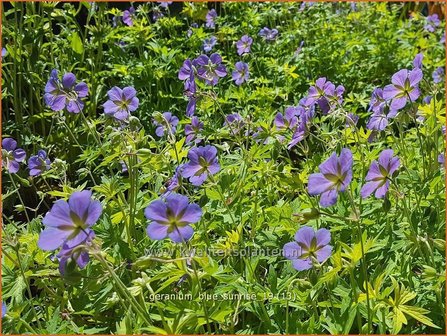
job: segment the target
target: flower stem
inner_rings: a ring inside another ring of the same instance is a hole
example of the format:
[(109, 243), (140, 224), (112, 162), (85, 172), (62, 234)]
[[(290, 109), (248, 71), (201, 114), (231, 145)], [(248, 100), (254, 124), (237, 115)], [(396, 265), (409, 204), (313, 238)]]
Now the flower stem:
[(31, 308), (31, 309), (36, 320), (38, 326), (40, 330), (43, 330), (39, 319), (32, 303), (33, 297), (30, 287), (29, 282), (26, 277), (24, 271), (23, 266), (20, 255), (19, 248), (20, 245), (17, 245), (14, 249), (16, 253), (18, 263), (21, 274), (22, 277), (26, 284), (27, 290), (29, 297)]
[[(77, 139), (70, 128), (65, 121), (66, 120), (61, 120), (61, 121), (66, 128), (73, 140), (81, 149), (82, 147)], [(97, 183), (90, 170), (91, 169), (87, 169), (88, 173), (91, 179), (95, 186)]]
[[(193, 268), (193, 270), (197, 283), (198, 288), (200, 293), (203, 293), (203, 289), (202, 288), (200, 279), (198, 275), (197, 268), (193, 259), (192, 257), (191, 264)], [(207, 325), (208, 333), (211, 334), (212, 334), (209, 317), (209, 315), (205, 300), (202, 300), (201, 299), (204, 312)], [(191, 251), (191, 246), (190, 248), (189, 243), (186, 242), (189, 251)]]
[(95, 140), (98, 146), (100, 146), (102, 149), (102, 144), (96, 131), (96, 129), (92, 130), (92, 129), (89, 124), (78, 102), (76, 100), (76, 103), (80, 111), (81, 117), (85, 125), (89, 131), (91, 133), (92, 133)]
[(356, 317), (358, 330), (359, 334), (361, 334), (362, 328), (361, 317), (359, 313), (358, 306), (358, 296), (356, 288), (357, 287), (357, 283), (356, 283), (353, 271), (353, 267), (351, 268), (350, 266), (350, 278), (353, 291), (354, 295), (354, 300), (356, 304)]
[(364, 278), (367, 305), (367, 309), (368, 325), (367, 334), (370, 334), (372, 329), (371, 310), (370, 304), (369, 289), (369, 284), (367, 270), (365, 254), (364, 249), (364, 245), (362, 231), (360, 223), (361, 221), (361, 215), (358, 210), (355, 204), (352, 193), (352, 189), (349, 189), (348, 196), (355, 213), (356, 218), (355, 223), (356, 221), (360, 242), (362, 255), (361, 262), (361, 266)]
[(211, 174), (207, 175), (209, 176), (211, 182), (216, 185), (218, 193), (221, 199), (221, 200), (225, 207), (231, 219), (233, 226), (236, 227), (236, 222), (233, 215), (228, 206), (226, 202), (225, 196), (224, 196), (220, 187), (217, 183), (214, 178)]
[(126, 287), (119, 278), (102, 255), (99, 248), (95, 250), (94, 249), (93, 254), (96, 258), (107, 270), (114, 280), (116, 286), (118, 290), (124, 299), (127, 299), (134, 310), (144, 321), (147, 325), (151, 325), (148, 318), (146, 316), (145, 310), (128, 291)]
[(39, 334), (38, 332), (34, 330), (35, 329), (31, 327), (29, 323), (27, 323), (24, 319), (20, 318), (19, 317), (19, 321), (33, 334), (37, 334), (35, 335)]
[(137, 159), (136, 154), (131, 153), (129, 157), (129, 179), (130, 181), (129, 200), (130, 211), (129, 216), (129, 224), (127, 229), (128, 237), (128, 241), (130, 245), (132, 241), (131, 237), (135, 231), (135, 217), (136, 203), (138, 188), (137, 178), (138, 176), (138, 170), (137, 172), (135, 166)]
[(17, 194), (24, 211), (26, 218), (29, 224), (30, 220), (29, 215), (28, 215), (25, 204), (20, 194), (19, 189), (17, 186), (11, 173), (8, 172), (8, 174), (9, 176), (14, 189)]

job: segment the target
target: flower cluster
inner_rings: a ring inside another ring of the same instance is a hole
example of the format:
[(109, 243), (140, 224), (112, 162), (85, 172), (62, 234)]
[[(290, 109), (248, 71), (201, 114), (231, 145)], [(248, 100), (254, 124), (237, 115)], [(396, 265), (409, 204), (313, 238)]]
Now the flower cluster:
[(277, 29), (271, 29), (267, 27), (265, 27), (261, 29), (258, 34), (266, 40), (269, 41), (274, 41), (277, 37), (278, 33), (279, 33)]
[(28, 162), (28, 166), (30, 170), (30, 176), (37, 176), (50, 169), (51, 167), (51, 162), (47, 155), (46, 151), (42, 150), (39, 150), (36, 156), (31, 156)]
[(198, 96), (197, 95), (196, 78), (203, 81), (207, 84), (213, 86), (217, 85), (219, 78), (225, 77), (227, 73), (226, 67), (222, 63), (222, 59), (220, 55), (216, 53), (214, 53), (208, 57), (207, 55), (202, 55), (193, 60), (189, 59), (185, 60), (179, 72), (178, 77), (179, 79), (184, 81), (184, 93), (188, 100), (188, 104), (186, 110), (186, 114), (189, 118), (194, 115)]
[(316, 173), (309, 176), (308, 187), (308, 191), (310, 195), (321, 195), (320, 201), (321, 207), (328, 207), (334, 205), (337, 201), (339, 192), (343, 192), (346, 190), (352, 179), (352, 168), (353, 160), (352, 153), (349, 149), (343, 148), (340, 155), (339, 158), (335, 152), (325, 161), (319, 167), (321, 173)]
[(239, 113), (235, 113), (228, 115), (225, 117), (225, 121), (223, 125), (224, 127), (228, 127), (230, 130), (231, 134), (236, 135), (240, 133), (245, 124), (245, 123), (242, 117)]
[(88, 96), (88, 88), (86, 83), (82, 82), (76, 84), (76, 76), (72, 73), (67, 73), (63, 75), (62, 80), (59, 79), (57, 70), (53, 69), (51, 72), (50, 77), (45, 87), (45, 92), (44, 99), (46, 104), (54, 111), (60, 111), (66, 108), (68, 112), (75, 113), (80, 113), (84, 106), (84, 102), (80, 99)]
[(202, 185), (209, 175), (213, 175), (220, 171), (220, 166), (217, 159), (217, 148), (213, 146), (208, 145), (203, 147), (196, 147), (191, 149), (188, 153), (188, 158), (190, 161), (182, 167), (181, 174), (184, 178), (189, 178), (189, 180), (193, 185), (198, 186)]
[[(334, 205), (337, 201), (339, 192), (344, 192), (348, 188), (353, 176), (352, 170), (353, 162), (352, 152), (348, 149), (344, 148), (338, 158), (335, 152), (331, 155), (332, 156), (319, 166), (320, 173), (310, 174), (308, 184), (308, 191), (310, 195), (321, 195), (320, 204), (323, 207), (328, 207)], [(361, 195), (363, 199), (375, 192), (376, 198), (383, 198), (388, 191), (391, 178), (400, 165), (400, 161), (398, 157), (393, 157), (393, 150), (388, 149), (383, 151), (380, 155), (378, 161), (373, 161), (366, 176), (366, 182), (361, 189)]]
[(253, 39), (247, 35), (243, 35), (239, 41), (237, 41), (236, 46), (238, 55), (241, 55), (250, 53), (251, 49), (251, 46), (253, 42)]
[(425, 30), (429, 32), (434, 32), (436, 29), (440, 24), (440, 20), (437, 14), (433, 14), (426, 17), (426, 23), (424, 27)]
[(171, 193), (164, 199), (159, 199), (152, 202), (145, 210), (145, 216), (151, 222), (147, 228), (147, 235), (152, 239), (157, 240), (161, 240), (168, 237), (173, 241), (177, 243), (187, 242), (194, 234), (194, 230), (190, 225), (198, 222), (202, 215), (202, 210), (196, 203), (190, 204), (188, 197), (175, 193)]
[(17, 147), (17, 141), (11, 138), (6, 138), (2, 140), (2, 165), (7, 169), (9, 173), (14, 174), (18, 172), (20, 168), (20, 163), (26, 159), (26, 152), (22, 149)]
[(177, 133), (176, 132), (176, 128), (179, 122), (179, 119), (170, 112), (165, 112), (158, 118), (154, 119), (154, 125), (156, 126), (156, 130), (155, 132), (158, 137), (162, 138), (165, 134), (170, 135)]
[(289, 150), (303, 140), (305, 136), (308, 125), (310, 121), (314, 114), (314, 103), (306, 104), (309, 100), (306, 98), (302, 98), (298, 106), (287, 107), (284, 114), (278, 113), (275, 117), (274, 121), (274, 125), (276, 129), (280, 134), (276, 136), (280, 142), (284, 142), (285, 138), (284, 133), (291, 133), (292, 135), (291, 140), (288, 142), (287, 147)]
[(133, 26), (133, 21), (135, 14), (135, 9), (134, 7), (130, 7), (130, 8), (124, 11), (122, 17), (122, 19), (123, 23), (129, 26)]
[[(159, 189), (158, 198), (150, 200), (144, 211), (147, 222), (146, 234), (152, 240), (163, 240), (167, 238), (176, 243), (186, 243), (194, 236), (194, 224), (200, 223), (203, 213), (197, 197), (193, 193), (203, 187), (221, 187), (216, 176), (221, 170), (218, 155), (218, 148), (233, 148), (218, 137), (223, 134), (227, 140), (238, 140), (238, 150), (244, 150), (241, 138), (247, 136), (247, 148), (252, 136), (258, 143), (254, 149), (261, 146), (259, 140), (261, 132), (269, 133), (264, 142), (273, 141), (277, 151), (309, 152), (313, 140), (313, 131), (330, 119), (339, 117), (337, 127), (345, 125), (347, 132), (354, 133), (365, 124), (359, 117), (363, 114), (349, 113), (342, 108), (345, 89), (343, 85), (337, 86), (325, 77), (320, 77), (309, 88), (307, 94), (296, 103), (275, 115), (271, 129), (271, 117), (268, 123), (254, 124), (255, 134), (250, 129), (254, 122), (248, 110), (241, 109), (244, 118), (235, 109), (224, 117), (223, 129), (216, 138), (208, 128), (204, 131), (204, 123), (195, 114), (199, 95), (207, 103), (216, 97), (215, 92), (205, 85), (216, 86), (222, 78), (227, 77), (227, 69), (220, 54), (212, 53), (185, 60), (177, 76), (183, 82), (184, 94), (188, 99), (186, 114), (191, 120), (181, 122), (172, 112), (154, 113), (153, 123), (156, 135), (160, 138), (167, 137), (175, 152), (175, 173), (171, 169), (166, 183)], [(40, 234), (37, 246), (46, 251), (58, 250), (56, 256), (61, 274), (68, 274), (69, 267), (77, 264), (79, 268), (84, 269), (89, 261), (89, 254), (95, 247), (95, 233), (92, 228), (98, 222), (103, 210), (101, 202), (93, 199), (91, 191), (76, 191), (66, 200), (57, 200), (43, 219), (44, 230)], [(423, 75), (423, 54), (419, 53), (413, 61), (413, 70), (401, 69), (392, 76), (390, 84), (382, 88), (374, 88), (369, 105), (370, 116), (366, 127), (376, 133), (385, 129), (390, 121), (409, 103), (413, 105), (422, 94), (419, 88)], [(339, 155), (335, 151), (319, 165), (319, 171), (309, 175), (307, 189), (309, 196), (319, 196), (319, 205), (324, 208), (333, 206), (347, 194), (351, 206), (356, 209), (353, 194), (359, 193), (350, 186), (354, 175), (354, 156), (350, 149), (342, 148)], [(301, 271), (318, 268), (330, 258), (332, 251), (330, 230), (323, 228), (315, 229), (309, 226), (303, 226), (295, 233), (295, 240), (284, 245), (283, 254), (297, 271)], [(53, 70), (46, 85), (44, 98), (48, 107), (55, 111), (67, 110), (72, 113), (80, 113), (84, 107), (84, 99), (88, 94), (87, 83), (77, 83), (75, 75), (69, 72), (59, 78), (57, 70)], [(370, 165), (368, 171), (362, 169), (364, 180), (358, 188), (362, 200), (374, 195), (378, 200), (386, 197), (391, 185), (395, 185), (395, 176), (401, 164), (399, 157), (394, 155), (393, 149), (385, 149)], [(124, 128), (136, 118), (130, 115), (138, 109), (140, 102), (134, 87), (129, 86), (122, 88), (114, 86), (107, 92), (108, 98), (103, 105), (105, 116), (113, 118)], [(243, 61), (251, 58), (253, 39), (244, 34), (235, 44), (239, 60), (231, 74), (235, 85), (240, 86), (250, 80), (249, 64)], [(11, 173), (17, 173), (26, 156), (25, 150), (17, 148), (17, 142), (10, 137), (2, 141), (3, 166)], [(52, 164), (46, 150), (42, 149), (28, 159), (29, 176), (38, 176), (51, 169)], [(276, 41), (279, 30), (264, 27), (258, 33), (266, 41)], [(135, 10), (132, 6), (122, 14), (122, 22), (130, 27), (134, 24)], [(206, 53), (211, 53), (217, 44), (217, 37), (211, 36), (203, 41), (202, 49)], [(182, 141), (176, 141), (176, 131), (184, 124), (185, 144), (189, 148), (186, 160)], [(206, 15), (206, 28), (215, 28), (217, 13), (213, 8)], [(144, 194), (130, 206), (129, 216), (135, 216), (141, 204), (148, 196)], [(162, 16), (161, 8), (166, 9), (171, 2), (162, 2), (152, 8), (154, 20)], [(439, 67), (432, 73), (433, 83), (441, 83), (444, 78), (444, 68)], [(437, 17), (432, 16), (427, 19), (426, 30), (433, 32), (439, 24)], [(129, 184), (133, 189), (135, 180), (133, 176), (140, 166), (129, 170)], [(305, 41), (301, 42), (293, 55), (288, 55), (293, 59), (300, 54)], [(423, 99), (426, 104), (438, 97), (434, 94)], [(445, 154), (439, 154), (438, 163), (445, 165)], [(128, 168), (122, 157), (114, 163), (122, 162), (124, 172)], [(138, 182), (133, 193), (129, 193), (129, 200), (138, 190)], [(321, 215), (332, 215), (321, 210)], [(237, 87), (236, 94), (244, 90)], [(216, 143), (215, 147), (206, 143)], [(354, 179), (355, 188), (359, 185)], [(205, 194), (201, 201), (210, 195)], [(219, 190), (219, 197), (224, 194)], [(305, 193), (299, 197), (307, 197)]]
[(332, 252), (332, 246), (329, 245), (331, 238), (330, 230), (324, 229), (320, 229), (315, 232), (313, 228), (305, 226), (300, 228), (295, 235), (295, 241), (285, 244), (283, 250), (283, 254), (287, 259), (291, 260), (294, 268), (299, 271), (307, 270), (316, 265), (324, 263), (330, 256)]
[(211, 9), (206, 15), (206, 22), (205, 26), (208, 28), (215, 28), (215, 20), (217, 17), (217, 13), (215, 9)]
[(107, 93), (109, 98), (110, 99), (103, 104), (105, 114), (114, 117), (117, 121), (122, 121), (126, 120), (130, 116), (131, 112), (133, 112), (138, 108), (139, 104), (139, 100), (136, 96), (136, 90), (132, 87), (126, 87), (122, 89), (115, 86)]
[(422, 63), (423, 55), (418, 53), (413, 62), (414, 69), (410, 70), (404, 69), (400, 70), (393, 75), (391, 79), (391, 83), (383, 88), (376, 88), (372, 94), (369, 110), (373, 112), (367, 124), (367, 128), (374, 131), (381, 131), (385, 129), (389, 122), (389, 118), (394, 118), (401, 109), (405, 107), (408, 102), (413, 103), (420, 97), (419, 83), (422, 79), (423, 75), (422, 70)]
[(336, 88), (335, 85), (329, 81), (327, 81), (325, 77), (317, 79), (315, 85), (310, 87), (308, 92), (306, 104), (311, 105), (317, 104), (323, 112), (325, 114), (329, 113), (332, 110), (338, 105), (343, 102), (343, 94), (345, 90), (343, 86), (339, 84)]
[(60, 261), (59, 269), (63, 275), (68, 261), (72, 260), (76, 262), (80, 268), (84, 268), (89, 260), (89, 256), (86, 247), (91, 244), (94, 234), (91, 228), (98, 220), (102, 213), (102, 206), (100, 202), (93, 200), (91, 191), (74, 192), (70, 197), (68, 201), (63, 200), (59, 200), (55, 202), (51, 210), (47, 213), (42, 221), (46, 228), (40, 233), (38, 245), (42, 250), (49, 251), (55, 250), (61, 247), (58, 257)]

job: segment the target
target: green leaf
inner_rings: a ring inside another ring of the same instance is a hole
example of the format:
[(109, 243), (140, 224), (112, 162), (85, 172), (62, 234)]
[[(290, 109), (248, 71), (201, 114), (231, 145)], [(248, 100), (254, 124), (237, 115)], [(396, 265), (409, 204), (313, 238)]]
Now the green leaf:
[(220, 196), (219, 192), (214, 189), (209, 189), (207, 190), (206, 191), (206, 195), (209, 199), (214, 201), (219, 200), (221, 200), (221, 196)]
[(18, 276), (15, 281), (14, 285), (9, 293), (11, 297), (15, 298), (14, 299), (17, 303), (21, 303), (23, 300), (23, 294), (26, 288), (26, 283), (24, 278), (22, 277), (24, 276)]
[(426, 314), (430, 311), (419, 307), (408, 306), (406, 305), (400, 305), (399, 308), (401, 311), (417, 320), (422, 323), (428, 326), (435, 328), (441, 328), (433, 324), (433, 323), (431, 319), (426, 316), (423, 315)]
[(81, 54), (85, 51), (84, 50), (83, 44), (77, 32), (74, 32), (71, 36), (71, 46), (73, 50), (74, 51), (79, 54)]
[(394, 314), (393, 319), (393, 329), (392, 333), (395, 334), (400, 333), (398, 332), (402, 329), (402, 325), (407, 323), (407, 319), (406, 319), (404, 314), (397, 308), (394, 308), (393, 310)]

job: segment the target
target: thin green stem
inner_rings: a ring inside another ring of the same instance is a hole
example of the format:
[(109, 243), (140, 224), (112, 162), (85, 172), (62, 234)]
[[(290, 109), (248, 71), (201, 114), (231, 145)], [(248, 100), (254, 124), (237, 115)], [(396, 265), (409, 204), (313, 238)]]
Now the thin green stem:
[(130, 304), (134, 310), (144, 321), (147, 325), (151, 325), (150, 320), (146, 315), (145, 309), (142, 307), (140, 305), (136, 300), (128, 291), (126, 287), (122, 282), (108, 263), (104, 258), (101, 253), (103, 253), (98, 249), (94, 251), (93, 250), (93, 254), (96, 258), (106, 269), (113, 278), (118, 290), (124, 299), (127, 299)]
[(40, 330), (43, 330), (39, 319), (35, 310), (32, 302), (33, 300), (33, 296), (31, 291), (29, 282), (25, 275), (22, 262), (19, 251), (19, 246), (21, 245), (17, 245), (14, 249), (16, 253), (18, 263), (23, 281), (25, 281), (28, 294), (32, 311), (35, 318), (38, 326)]
[[(206, 305), (206, 301), (205, 300), (201, 300), (204, 311), (205, 317), (207, 324), (208, 333), (211, 334), (212, 334), (212, 332), (210, 322), (208, 309)], [(191, 260), (191, 264), (193, 268), (193, 270), (197, 283), (199, 290), (200, 293), (203, 293), (203, 290), (201, 285), (201, 281), (198, 275), (197, 268), (194, 260)], [(186, 242), (189, 251), (190, 250), (191, 252), (191, 249), (189, 245), (190, 244)]]
[[(61, 121), (66, 128), (73, 140), (79, 148), (83, 148), (82, 147), (77, 139), (70, 128), (67, 124), (66, 121), (61, 119)], [(94, 185), (98, 185), (90, 170), (91, 169), (87, 169), (88, 173), (91, 179), (94, 184)]]
[(361, 266), (363, 273), (365, 285), (366, 298), (367, 302), (367, 309), (368, 325), (367, 334), (370, 334), (372, 330), (371, 309), (370, 304), (369, 289), (369, 285), (367, 269), (366, 262), (364, 247), (363, 236), (361, 227), (360, 223), (361, 219), (361, 215), (358, 210), (355, 204), (352, 193), (352, 189), (349, 189), (348, 196), (355, 213), (356, 218), (355, 223), (356, 221), (360, 241), (362, 256), (361, 262)]
[(29, 215), (28, 216), (27, 209), (24, 202), (22, 198), (18, 187), (17, 186), (11, 173), (8, 172), (8, 174), (14, 189), (18, 196), (20, 202), (23, 208), (26, 218), (29, 224), (30, 220)]

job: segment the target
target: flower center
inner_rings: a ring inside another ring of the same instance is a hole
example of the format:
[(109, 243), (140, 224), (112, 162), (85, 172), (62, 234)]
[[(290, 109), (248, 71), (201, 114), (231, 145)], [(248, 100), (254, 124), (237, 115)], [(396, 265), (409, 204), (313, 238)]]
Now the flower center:
[(340, 189), (342, 185), (346, 175), (341, 175), (341, 174), (340, 170), (338, 174), (325, 174), (325, 176), (329, 181), (333, 182), (333, 186), (335, 186), (338, 191)]
[(124, 110), (128, 110), (128, 108), (129, 102), (125, 100), (121, 100), (123, 101), (119, 101), (117, 105), (122, 109)]
[(174, 231), (179, 227), (182, 227), (187, 225), (188, 224), (183, 221), (181, 221), (181, 219), (183, 215), (183, 213), (181, 213), (176, 216), (172, 210), (173, 209), (168, 208), (167, 211), (167, 215), (168, 221), (167, 225), (169, 226), (168, 229), (168, 233), (170, 233)]
[(313, 237), (311, 242), (310, 246), (308, 246), (304, 244), (299, 243), (299, 244), (302, 249), (302, 254), (299, 259), (316, 258), (316, 253), (319, 249), (317, 245), (316, 237)]
[(64, 92), (67, 99), (71, 101), (76, 101), (78, 98), (78, 96), (76, 92), (74, 91), (66, 91)]
[(72, 220), (72, 221), (79, 230), (88, 228), (87, 227), (87, 226), (84, 219), (81, 219), (76, 213), (72, 212), (70, 212), (70, 217)]

